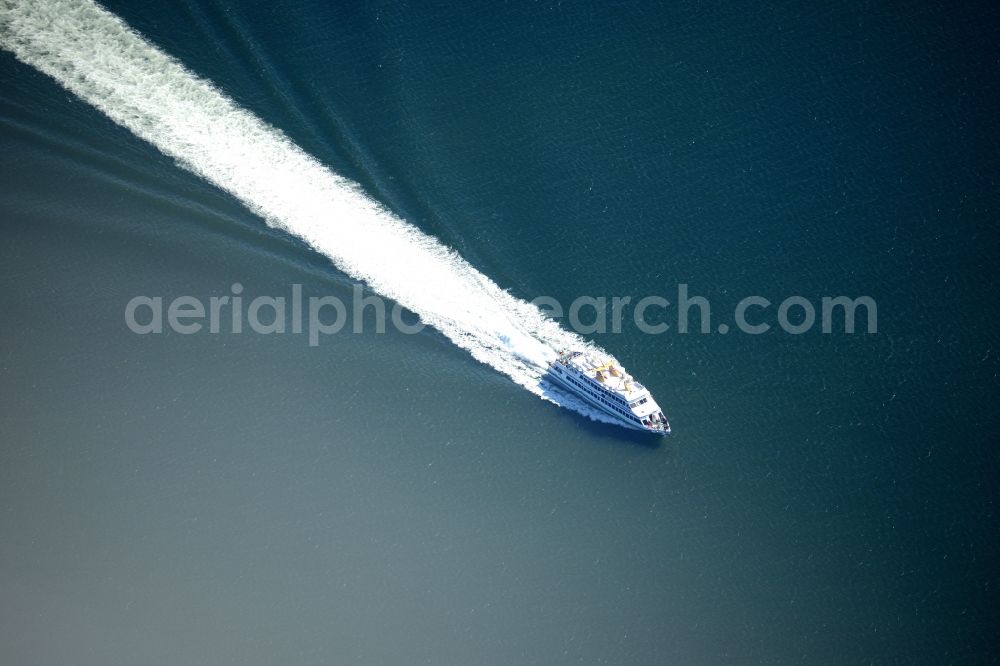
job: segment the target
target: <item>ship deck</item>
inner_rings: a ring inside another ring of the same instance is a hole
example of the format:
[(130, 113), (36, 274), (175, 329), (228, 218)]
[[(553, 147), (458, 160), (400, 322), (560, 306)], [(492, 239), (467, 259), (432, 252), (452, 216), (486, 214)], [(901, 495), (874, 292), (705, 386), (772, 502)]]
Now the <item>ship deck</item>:
[[(645, 387), (631, 376), (616, 362), (612, 359), (600, 359), (584, 355), (580, 355), (570, 359), (566, 365), (577, 370), (598, 385), (609, 389), (621, 395), (631, 401), (649, 393)], [(618, 376), (612, 373), (612, 367), (618, 372)], [(598, 372), (603, 378), (603, 382), (598, 376)]]

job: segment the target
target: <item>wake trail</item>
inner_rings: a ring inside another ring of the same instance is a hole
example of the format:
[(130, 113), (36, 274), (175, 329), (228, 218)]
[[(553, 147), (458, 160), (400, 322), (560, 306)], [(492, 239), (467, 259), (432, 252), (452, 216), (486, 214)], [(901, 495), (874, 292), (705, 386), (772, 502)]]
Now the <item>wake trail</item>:
[(544, 316), (536, 306), (509, 294), (450, 249), (379, 205), (355, 184), (331, 171), (273, 128), (132, 30), (118, 17), (89, 0), (0, 0), (0, 46), (45, 74), (189, 170), (236, 197), (268, 224), (301, 238), (344, 273), (406, 307), (481, 362), (491, 366), (535, 394), (598, 420), (610, 420), (591, 407), (541, 381), (548, 363), (562, 349), (597, 348)]

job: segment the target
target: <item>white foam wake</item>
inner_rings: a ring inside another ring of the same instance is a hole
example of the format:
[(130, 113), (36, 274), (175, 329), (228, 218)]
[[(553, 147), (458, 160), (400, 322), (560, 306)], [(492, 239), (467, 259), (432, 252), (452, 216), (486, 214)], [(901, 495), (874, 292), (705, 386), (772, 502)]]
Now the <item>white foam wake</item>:
[(557, 350), (591, 345), (543, 316), (537, 307), (508, 294), (451, 250), (378, 205), (351, 182), (330, 171), (284, 136), (130, 29), (121, 19), (88, 0), (0, 0), (0, 46), (44, 73), (188, 169), (234, 195), (269, 224), (304, 239), (342, 271), (409, 309), (480, 361), (495, 368), (529, 390), (594, 418), (607, 419), (570, 396), (545, 390), (539, 378)]

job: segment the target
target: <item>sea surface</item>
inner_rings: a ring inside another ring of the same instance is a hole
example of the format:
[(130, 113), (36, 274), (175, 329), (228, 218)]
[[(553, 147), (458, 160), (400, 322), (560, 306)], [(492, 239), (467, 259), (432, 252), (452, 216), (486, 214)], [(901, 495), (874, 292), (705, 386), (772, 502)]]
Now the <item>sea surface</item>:
[[(416, 334), (348, 327), (310, 347), (306, 334), (131, 332), (124, 311), (133, 297), (228, 296), (239, 282), (245, 296), (331, 295), (349, 302), (357, 282), (353, 251), (367, 226), (341, 210), (318, 216), (321, 240), (300, 233), (163, 151), (5, 49), (0, 57), (0, 664), (990, 664), (1000, 649), (995, 613), (1000, 582), (998, 327), (998, 11), (994, 5), (738, 3), (404, 2), (170, 3), (129, 0), (103, 3), (132, 29), (391, 214), (461, 256), (445, 268), (370, 254), (364, 273), (407, 305), (405, 320), (437, 323)], [(666, 333), (643, 333), (627, 312), (620, 332), (585, 334), (647, 385), (672, 420), (673, 436), (653, 439), (554, 404), (518, 354), (483, 341), (530, 325), (514, 304), (547, 295), (568, 307), (576, 297), (663, 297), (676, 306), (679, 285), (711, 302), (710, 332), (678, 332), (675, 307), (659, 311)], [(824, 296), (871, 297), (877, 304), (877, 328), (782, 331), (777, 306), (792, 295), (819, 306)], [(773, 326), (760, 336), (737, 331), (733, 312), (748, 295), (771, 301), (747, 317)], [(271, 204), (295, 199), (275, 180)], [(499, 288), (465, 289), (483, 275)]]

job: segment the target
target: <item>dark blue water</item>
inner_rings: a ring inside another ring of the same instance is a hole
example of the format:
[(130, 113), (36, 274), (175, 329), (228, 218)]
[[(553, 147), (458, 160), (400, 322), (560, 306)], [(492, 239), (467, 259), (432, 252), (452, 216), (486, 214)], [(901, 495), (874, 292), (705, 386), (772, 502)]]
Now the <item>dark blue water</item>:
[(661, 444), (550, 406), (474, 360), (438, 333), (334, 336), (312, 349), (301, 336), (132, 334), (124, 324), (124, 305), (135, 295), (224, 295), (237, 280), (248, 294), (283, 295), (297, 282), (309, 293), (351, 297), (351, 282), (300, 241), (267, 227), (236, 200), (184, 170), (31, 68), (0, 51), (0, 276), (0, 658), (6, 663), (977, 663), (996, 656), (997, 518), (997, 181), (995, 8), (680, 4), (592, 6), (564, 3), (341, 7), (318, 3), (240, 5), (118, 2), (106, 4), (145, 36), (395, 212), (445, 243), (518, 297), (675, 296), (680, 282), (711, 300), (713, 322), (726, 322), (743, 296), (870, 296), (878, 302), (878, 333), (644, 334), (627, 318), (623, 332), (591, 336), (635, 371), (667, 408), (676, 434)]

